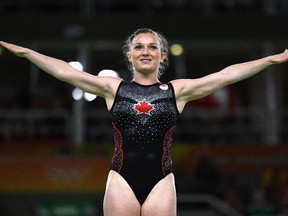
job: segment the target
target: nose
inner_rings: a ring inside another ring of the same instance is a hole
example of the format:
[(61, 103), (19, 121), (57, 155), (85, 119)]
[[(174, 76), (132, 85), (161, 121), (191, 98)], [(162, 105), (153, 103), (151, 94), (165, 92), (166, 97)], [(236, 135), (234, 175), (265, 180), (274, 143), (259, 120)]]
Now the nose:
[(149, 55), (149, 51), (148, 47), (144, 47), (143, 50), (142, 55)]

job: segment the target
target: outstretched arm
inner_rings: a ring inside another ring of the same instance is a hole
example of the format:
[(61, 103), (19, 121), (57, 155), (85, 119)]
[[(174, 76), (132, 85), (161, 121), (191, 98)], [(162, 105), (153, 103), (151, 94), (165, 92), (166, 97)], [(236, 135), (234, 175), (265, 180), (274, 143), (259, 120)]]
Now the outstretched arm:
[(38, 67), (42, 70), (58, 79), (71, 84), (78, 87), (83, 90), (90, 93), (95, 94), (104, 98), (113, 100), (116, 89), (121, 80), (117, 78), (107, 77), (100, 77), (92, 75), (88, 73), (77, 70), (70, 66), (67, 62), (54, 58), (47, 56), (30, 49), (12, 44), (0, 41), (0, 47), (6, 48), (9, 51), (17, 56), (27, 59)]
[(182, 110), (187, 102), (193, 100), (201, 98), (206, 96), (223, 87), (237, 82), (243, 80), (256, 74), (270, 66), (274, 64), (280, 64), (288, 61), (288, 48), (282, 53), (273, 55), (256, 60), (238, 64), (231, 65), (218, 72), (214, 73), (198, 79), (182, 79), (171, 81), (175, 89), (176, 97), (177, 102), (179, 110)]

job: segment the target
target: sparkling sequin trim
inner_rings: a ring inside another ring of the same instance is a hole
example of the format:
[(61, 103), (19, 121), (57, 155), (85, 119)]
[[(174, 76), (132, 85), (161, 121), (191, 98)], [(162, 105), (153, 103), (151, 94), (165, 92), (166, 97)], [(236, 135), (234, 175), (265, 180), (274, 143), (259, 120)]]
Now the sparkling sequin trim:
[(172, 141), (173, 140), (172, 137), (173, 132), (176, 127), (175, 125), (169, 129), (165, 135), (163, 142), (163, 146), (162, 165), (162, 170), (163, 176), (165, 176), (172, 172), (172, 162), (170, 153), (170, 149)]
[(114, 131), (114, 138), (115, 148), (114, 155), (112, 159), (112, 169), (120, 173), (121, 169), (122, 169), (123, 161), (123, 152), (122, 145), (123, 141), (121, 132), (119, 130), (115, 125), (113, 122), (112, 124)]

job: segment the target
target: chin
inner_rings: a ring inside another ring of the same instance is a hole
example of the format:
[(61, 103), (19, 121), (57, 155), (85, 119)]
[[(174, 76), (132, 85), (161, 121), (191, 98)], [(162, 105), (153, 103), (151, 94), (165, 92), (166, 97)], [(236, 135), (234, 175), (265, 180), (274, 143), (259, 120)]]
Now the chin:
[(140, 73), (147, 74), (153, 73), (156, 71), (154, 69), (148, 68), (139, 68), (137, 71)]

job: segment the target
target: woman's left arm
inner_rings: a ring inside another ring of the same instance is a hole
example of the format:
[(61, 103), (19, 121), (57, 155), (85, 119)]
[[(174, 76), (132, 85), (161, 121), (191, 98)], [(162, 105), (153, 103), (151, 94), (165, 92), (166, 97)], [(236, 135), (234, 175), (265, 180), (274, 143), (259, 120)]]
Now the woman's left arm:
[(184, 107), (187, 102), (204, 97), (225, 86), (232, 84), (250, 77), (256, 74), (270, 66), (274, 64), (280, 64), (288, 61), (288, 48), (282, 53), (278, 54), (269, 56), (255, 60), (242, 63), (236, 64), (229, 66), (218, 72), (210, 74), (201, 78), (195, 79), (179, 79), (171, 81), (173, 85), (175, 90), (176, 100), (180, 107)]

